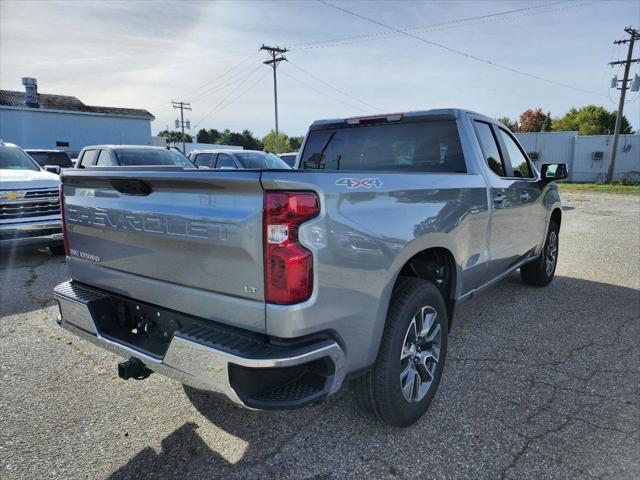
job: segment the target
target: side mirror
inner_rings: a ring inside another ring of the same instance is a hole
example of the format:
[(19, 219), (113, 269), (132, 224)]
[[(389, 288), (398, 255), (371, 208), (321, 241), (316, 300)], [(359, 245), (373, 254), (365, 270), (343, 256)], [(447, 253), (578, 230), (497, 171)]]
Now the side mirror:
[(568, 177), (568, 171), (566, 163), (558, 163), (556, 164), (543, 164), (541, 168), (541, 180), (546, 184), (555, 181), (564, 179)]
[(56, 175), (60, 175), (61, 169), (59, 166), (55, 165), (45, 165), (44, 168), (45, 171), (56, 174)]

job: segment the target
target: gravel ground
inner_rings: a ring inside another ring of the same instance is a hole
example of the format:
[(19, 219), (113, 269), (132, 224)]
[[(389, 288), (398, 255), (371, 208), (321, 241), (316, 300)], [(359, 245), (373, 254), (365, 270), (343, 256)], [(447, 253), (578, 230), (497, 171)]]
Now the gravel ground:
[(640, 478), (640, 197), (566, 193), (559, 265), (554, 282), (545, 290), (523, 286), (517, 274), (460, 306), (450, 338), (450, 348), (443, 380), (429, 412), (413, 427), (403, 430), (385, 427), (357, 411), (349, 386), (335, 398), (315, 407), (289, 412), (250, 412), (216, 400), (155, 374), (142, 383), (117, 379), (116, 364), (120, 359), (80, 340), (56, 326), (51, 288), (69, 276), (62, 258), (31, 250), (11, 256), (0, 251), (0, 379), (0, 479), (34, 478), (219, 478), (328, 479), (366, 476), (370, 478), (534, 478)]

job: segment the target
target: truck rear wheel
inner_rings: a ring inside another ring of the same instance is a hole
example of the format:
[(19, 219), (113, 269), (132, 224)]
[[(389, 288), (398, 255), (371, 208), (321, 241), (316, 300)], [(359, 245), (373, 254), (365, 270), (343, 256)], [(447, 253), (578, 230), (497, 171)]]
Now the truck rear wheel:
[(377, 359), (372, 369), (356, 381), (356, 398), (361, 407), (387, 424), (400, 427), (406, 427), (416, 422), (427, 410), (435, 394), (441, 377), (447, 349), (448, 324), (446, 307), (441, 294), (437, 287), (428, 281), (409, 277), (401, 277), (394, 291)]
[(559, 243), (559, 226), (554, 220), (550, 220), (546, 241), (540, 256), (534, 261), (522, 267), (521, 268), (521, 277), (524, 283), (536, 286), (547, 286), (554, 278), (557, 262)]

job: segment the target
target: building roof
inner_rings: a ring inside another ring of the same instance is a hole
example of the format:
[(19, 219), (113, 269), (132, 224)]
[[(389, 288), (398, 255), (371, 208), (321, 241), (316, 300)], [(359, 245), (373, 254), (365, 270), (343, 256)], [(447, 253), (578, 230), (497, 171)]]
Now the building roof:
[(148, 110), (141, 109), (121, 108), (101, 106), (90, 106), (85, 104), (76, 97), (70, 96), (37, 93), (39, 107), (30, 107), (25, 104), (25, 93), (20, 91), (0, 90), (0, 106), (31, 108), (35, 110), (52, 110), (73, 112), (102, 114), (141, 118), (152, 120), (156, 119)]

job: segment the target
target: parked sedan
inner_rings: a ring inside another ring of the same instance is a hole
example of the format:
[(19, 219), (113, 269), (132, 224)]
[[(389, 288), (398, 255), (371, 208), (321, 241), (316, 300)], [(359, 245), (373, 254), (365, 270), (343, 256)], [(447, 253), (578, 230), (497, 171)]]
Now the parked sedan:
[(145, 146), (121, 145), (99, 145), (95, 146), (87, 146), (80, 152), (75, 168), (115, 166), (176, 166), (186, 168), (194, 168), (193, 163), (186, 157), (179, 152), (174, 150), (170, 150), (163, 147)]
[(290, 169), (289, 165), (273, 154), (255, 150), (250, 150), (213, 149), (209, 150), (195, 150), (190, 154), (190, 158), (195, 164), (199, 168), (234, 169)]

